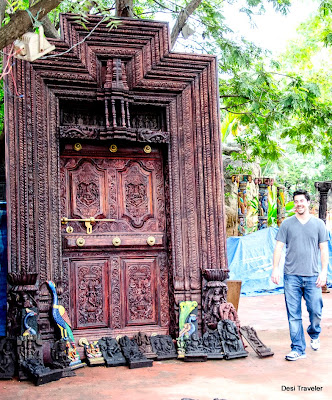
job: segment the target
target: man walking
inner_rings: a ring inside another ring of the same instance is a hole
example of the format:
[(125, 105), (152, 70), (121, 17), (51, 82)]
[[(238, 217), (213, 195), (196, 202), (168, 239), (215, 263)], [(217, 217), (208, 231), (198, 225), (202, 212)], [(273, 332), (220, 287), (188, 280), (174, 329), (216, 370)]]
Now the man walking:
[[(277, 285), (280, 279), (279, 264), (283, 247), (286, 243), (286, 255), (284, 269), (284, 290), (291, 342), (291, 352), (286, 355), (286, 360), (295, 361), (306, 357), (305, 351), (306, 345), (302, 321), (302, 315), (301, 304), (303, 295), (309, 315), (310, 324), (307, 331), (311, 339), (311, 348), (318, 351), (320, 347), (319, 335), (321, 331), (320, 325), (323, 305), (321, 287), (326, 284), (328, 263), (328, 234), (324, 222), (309, 213), (310, 198), (308, 193), (304, 190), (294, 191), (293, 197), (295, 210), (295, 215), (286, 219), (281, 225), (276, 238), (276, 244), (273, 257), (273, 267), (271, 279)], [(319, 271), (318, 261), (319, 249), (321, 254), (322, 271)]]

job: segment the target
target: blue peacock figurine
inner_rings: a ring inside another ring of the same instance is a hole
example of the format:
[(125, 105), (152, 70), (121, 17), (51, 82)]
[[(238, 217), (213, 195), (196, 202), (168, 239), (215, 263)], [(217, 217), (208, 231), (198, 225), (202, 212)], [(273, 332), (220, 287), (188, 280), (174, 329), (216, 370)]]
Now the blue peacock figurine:
[(71, 342), (75, 342), (73, 334), (71, 328), (71, 323), (68, 315), (64, 307), (58, 304), (58, 296), (57, 296), (55, 283), (52, 281), (47, 281), (47, 283), (52, 292), (53, 298), (52, 314), (55, 321), (60, 330), (61, 337), (66, 340), (70, 340)]
[(25, 309), (26, 313), (26, 314), (23, 321), (24, 328), (26, 329), (23, 334), (23, 336), (34, 335), (38, 334), (37, 333), (36, 330), (29, 325), (28, 320), (29, 318), (37, 315), (38, 314), (34, 311), (28, 308)]

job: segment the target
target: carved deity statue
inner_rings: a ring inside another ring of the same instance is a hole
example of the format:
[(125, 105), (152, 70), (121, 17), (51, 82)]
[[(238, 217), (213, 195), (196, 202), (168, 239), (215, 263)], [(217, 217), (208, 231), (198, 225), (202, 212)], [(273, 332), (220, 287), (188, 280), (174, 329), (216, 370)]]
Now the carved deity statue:
[(204, 330), (211, 329), (213, 330), (216, 329), (218, 321), (223, 319), (220, 313), (220, 309), (223, 304), (227, 302), (227, 286), (225, 283), (218, 281), (210, 281), (205, 284), (203, 295), (203, 304), (204, 326)]

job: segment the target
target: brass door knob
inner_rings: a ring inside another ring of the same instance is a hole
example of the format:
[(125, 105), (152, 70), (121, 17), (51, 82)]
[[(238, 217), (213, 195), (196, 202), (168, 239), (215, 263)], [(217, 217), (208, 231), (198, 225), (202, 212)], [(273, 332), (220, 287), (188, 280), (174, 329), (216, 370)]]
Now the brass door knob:
[(154, 245), (156, 241), (155, 237), (151, 236), (150, 235), (147, 239), (147, 244), (151, 246), (152, 246)]
[(85, 239), (80, 237), (80, 239), (79, 237), (76, 241), (77, 246), (81, 247), (84, 246), (85, 242)]
[(112, 241), (112, 244), (117, 247), (118, 246), (122, 245), (121, 244), (121, 239), (118, 237), (114, 237)]

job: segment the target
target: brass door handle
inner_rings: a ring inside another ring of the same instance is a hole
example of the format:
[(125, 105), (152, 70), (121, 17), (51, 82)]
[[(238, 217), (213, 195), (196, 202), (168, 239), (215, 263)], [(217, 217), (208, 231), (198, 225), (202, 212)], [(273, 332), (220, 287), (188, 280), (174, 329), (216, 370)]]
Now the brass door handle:
[(68, 224), (68, 222), (73, 222), (71, 221), (80, 222), (84, 222), (87, 229), (87, 234), (91, 234), (92, 232), (92, 224), (96, 223), (97, 222), (114, 222), (117, 220), (113, 219), (97, 219), (93, 217), (86, 218), (80, 219), (71, 219), (66, 217), (62, 217), (61, 219), (61, 223), (64, 225)]

